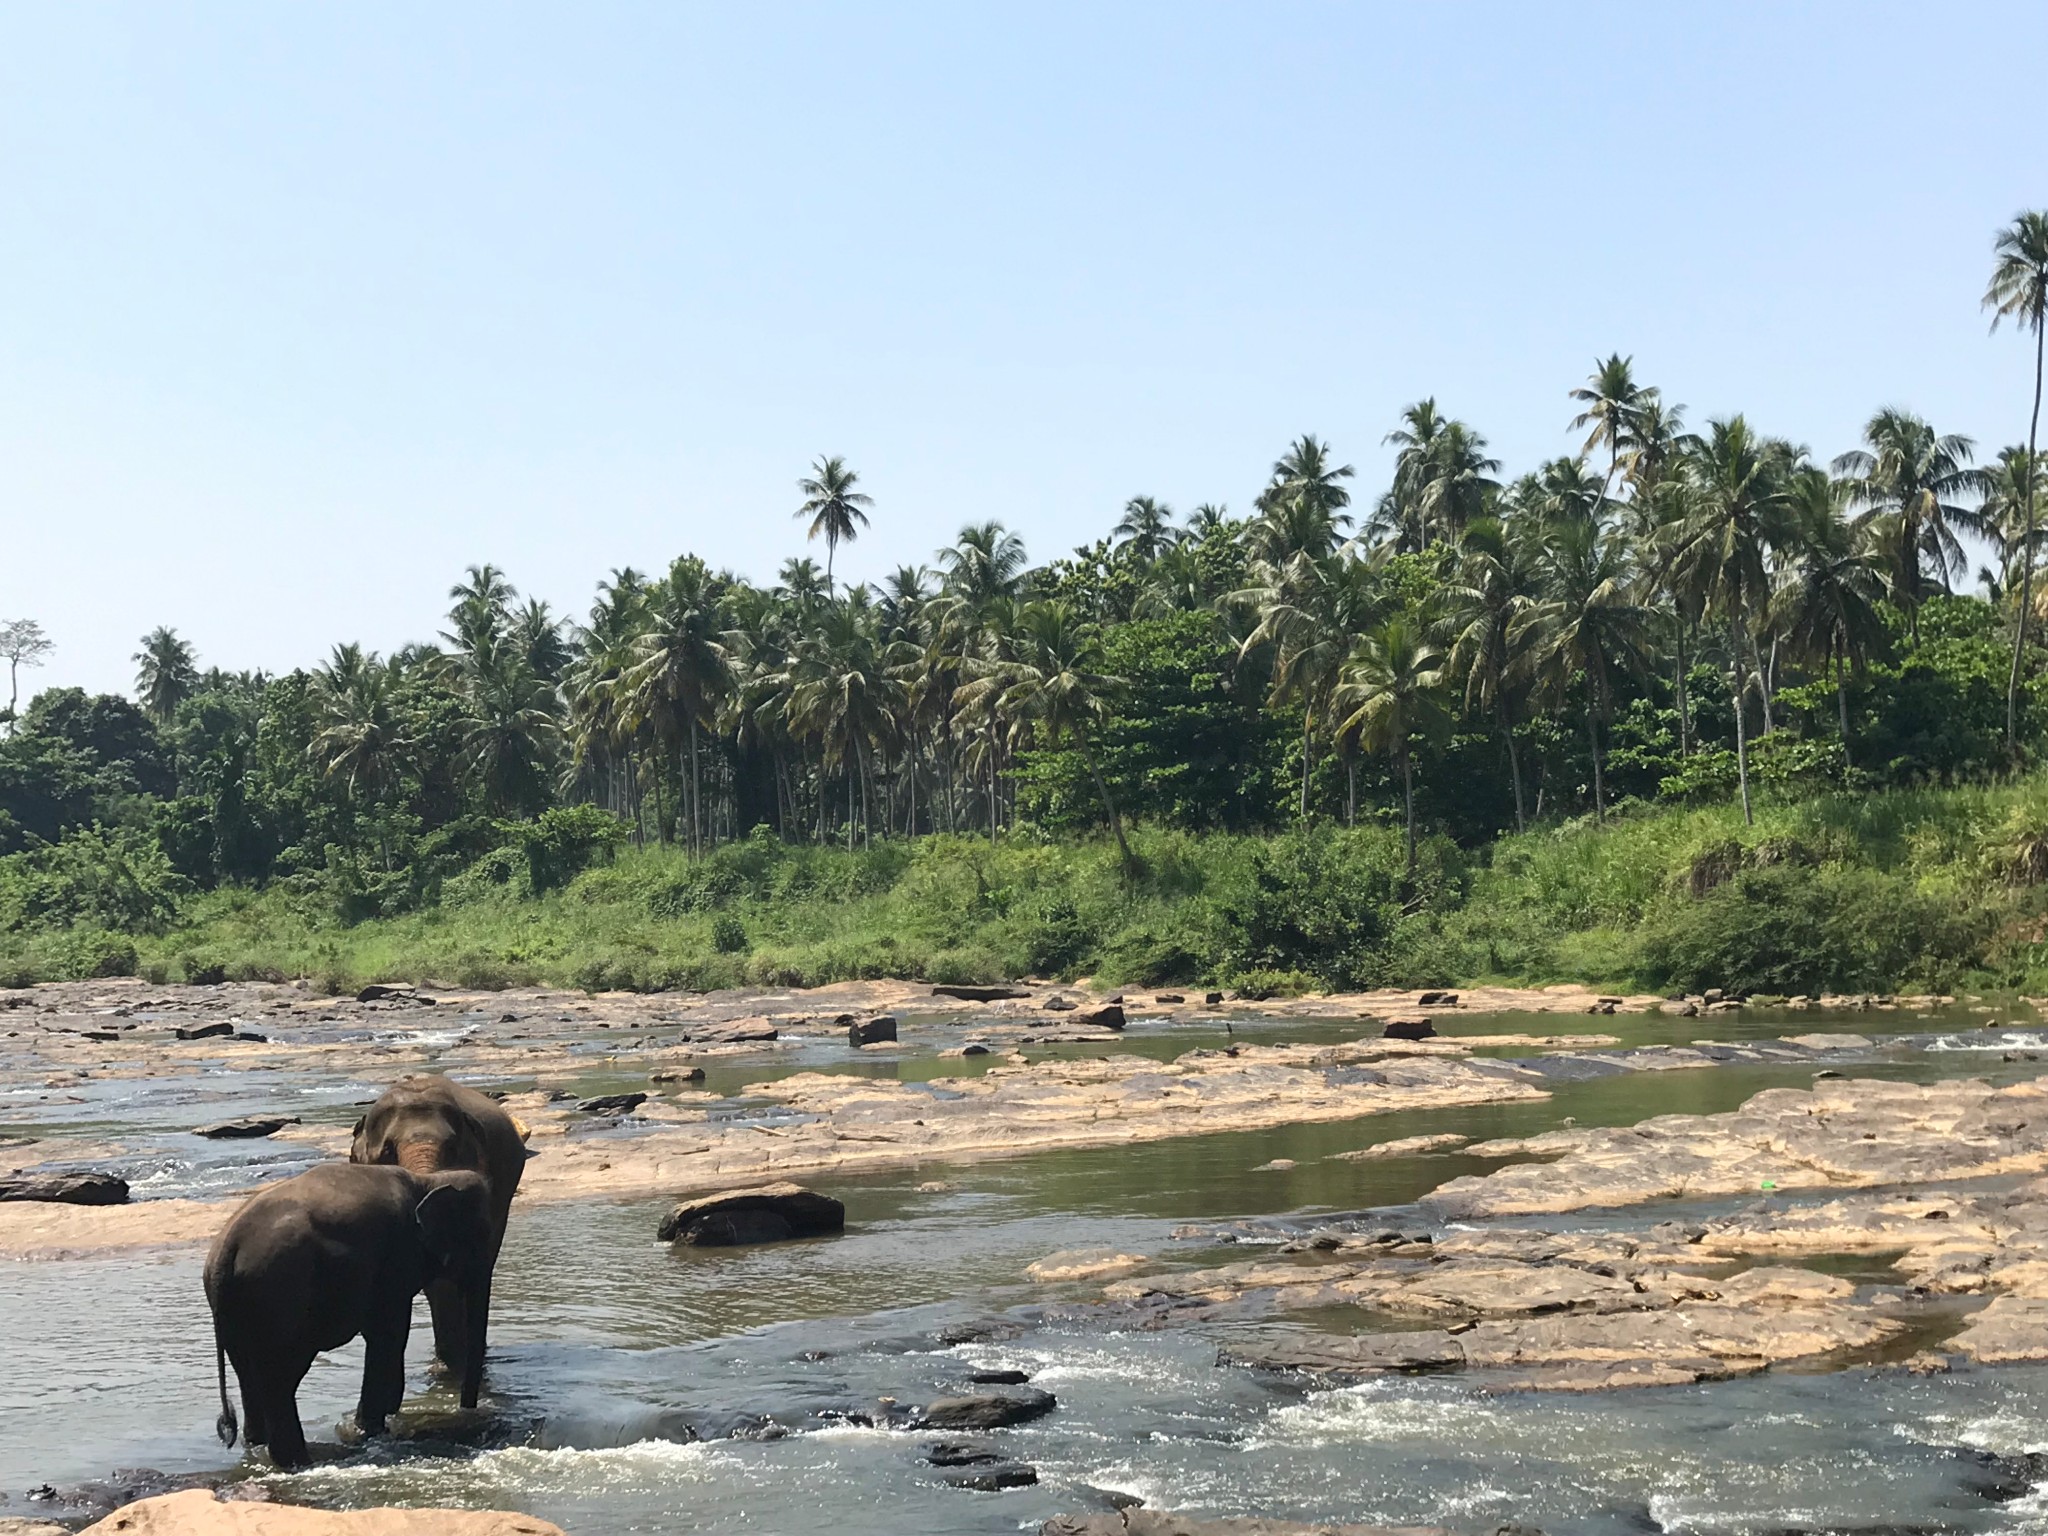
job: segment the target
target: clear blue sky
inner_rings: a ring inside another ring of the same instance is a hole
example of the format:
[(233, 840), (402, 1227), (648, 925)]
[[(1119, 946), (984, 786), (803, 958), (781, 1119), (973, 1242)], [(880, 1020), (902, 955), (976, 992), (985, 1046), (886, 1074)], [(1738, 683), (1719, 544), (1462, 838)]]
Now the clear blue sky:
[(2042, 108), (2048, 22), (2038, 0), (2008, 5), (993, 5), (5, 4), (0, 13), (0, 617), (38, 617), (60, 645), (41, 682), (126, 689), (137, 636), (170, 623), (212, 664), (287, 670), (350, 638), (380, 649), (431, 635), (465, 563), (486, 560), (577, 617), (610, 566), (658, 568), (686, 549), (761, 580), (802, 546), (793, 484), (816, 454), (846, 454), (877, 499), (873, 529), (839, 561), (857, 579), (929, 554), (967, 519), (1002, 518), (1043, 558), (1100, 534), (1131, 494), (1245, 506), (1289, 437), (1326, 435), (1376, 492), (1399, 409), (1427, 393), (1486, 433), (1512, 472), (1569, 448), (1567, 390), (1614, 348), (1698, 420), (1734, 410), (1832, 456), (1876, 406), (1899, 402), (1992, 448), (2025, 435), (2028, 349), (1978, 310), (1995, 228), (2048, 196)]

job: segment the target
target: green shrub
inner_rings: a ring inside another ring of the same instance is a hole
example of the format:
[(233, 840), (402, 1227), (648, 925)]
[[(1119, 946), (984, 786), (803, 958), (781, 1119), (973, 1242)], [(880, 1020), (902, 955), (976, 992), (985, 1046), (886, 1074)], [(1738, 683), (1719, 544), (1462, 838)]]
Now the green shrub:
[(714, 950), (721, 954), (744, 954), (751, 946), (745, 925), (737, 916), (730, 913), (722, 913), (714, 920), (711, 937)]
[(1735, 993), (1814, 994), (1888, 989), (1905, 983), (1948, 984), (1963, 970), (1979, 962), (1997, 919), (1988, 909), (1924, 896), (1906, 879), (1869, 870), (1825, 870), (1782, 864), (1744, 871), (1701, 898), (1674, 906), (1639, 936), (1637, 970), (1647, 981), (1692, 992), (1716, 985)]

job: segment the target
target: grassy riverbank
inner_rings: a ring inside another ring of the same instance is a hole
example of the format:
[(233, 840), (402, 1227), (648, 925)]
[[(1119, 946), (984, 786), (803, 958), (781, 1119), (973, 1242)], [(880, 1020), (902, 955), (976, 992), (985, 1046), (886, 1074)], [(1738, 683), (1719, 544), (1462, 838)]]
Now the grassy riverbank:
[(1563, 979), (1651, 987), (1729, 986), (1768, 992), (1972, 986), (2048, 989), (2048, 947), (2039, 942), (2048, 895), (2048, 782), (1830, 797), (1760, 807), (1752, 828), (1733, 806), (1649, 809), (1507, 837), (1476, 851), (1431, 839), (1409, 878), (1398, 833), (1381, 827), (1249, 837), (1135, 833), (1141, 873), (1127, 885), (1109, 842), (932, 838), (853, 851), (790, 847), (758, 836), (693, 864), (673, 850), (631, 850), (540, 895), (519, 862), (493, 856), (445, 884), (436, 903), (403, 916), (346, 924), (316, 892), (226, 889), (189, 898), (165, 932), (124, 935), (77, 929), (15, 938), (0, 964), (12, 981), (134, 970), (160, 981), (308, 975), (335, 989), (393, 975), (481, 986), (542, 983), (599, 989), (811, 984), (883, 976), (982, 981), (1017, 975), (1094, 976), (1121, 984), (1210, 983), (1259, 991)]

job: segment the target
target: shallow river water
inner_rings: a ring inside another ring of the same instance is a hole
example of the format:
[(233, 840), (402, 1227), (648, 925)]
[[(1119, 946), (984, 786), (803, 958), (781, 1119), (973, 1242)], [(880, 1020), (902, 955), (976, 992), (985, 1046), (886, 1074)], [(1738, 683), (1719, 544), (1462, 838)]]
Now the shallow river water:
[[(1011, 1532), (1122, 1491), (1162, 1507), (1307, 1519), (1445, 1524), (1479, 1532), (1513, 1519), (1553, 1532), (2048, 1531), (2048, 1496), (1989, 1502), (1976, 1450), (2048, 1449), (2048, 1368), (2008, 1367), (1922, 1377), (1871, 1367), (1603, 1395), (1485, 1394), (1454, 1379), (1402, 1379), (1309, 1393), (1216, 1366), (1220, 1328), (1124, 1333), (1036, 1308), (1093, 1293), (1025, 1284), (1024, 1267), (1054, 1250), (1102, 1246), (1202, 1263), (1219, 1255), (1170, 1236), (1183, 1221), (1407, 1206), (1444, 1180), (1497, 1165), (1460, 1155), (1341, 1161), (1331, 1154), (1430, 1131), (1492, 1137), (1732, 1108), (1763, 1087), (1808, 1085), (1811, 1065), (1642, 1072), (1557, 1085), (1548, 1101), (1418, 1113), (812, 1182), (847, 1202), (848, 1233), (835, 1239), (738, 1250), (672, 1250), (653, 1241), (661, 1200), (518, 1207), (498, 1278), (486, 1450), (435, 1438), (448, 1396), (424, 1381), (425, 1328), (414, 1331), (410, 1437), (369, 1452), (342, 1452), (332, 1426), (353, 1402), (361, 1356), (353, 1347), (318, 1364), (300, 1399), (320, 1464), (290, 1478), (247, 1464), (289, 1498), (338, 1506), (435, 1503), (524, 1509), (591, 1536), (631, 1532)], [(213, 1440), (214, 1368), (197, 1251), (0, 1265), (0, 1515), (48, 1512), (27, 1490), (104, 1479), (119, 1468), (222, 1473), (239, 1464)], [(200, 1152), (187, 1134), (197, 1096), (209, 1115), (277, 1106), (344, 1123), (374, 1084), (210, 1078), (201, 1083), (109, 1083), (86, 1104), (0, 1098), (0, 1124), (118, 1140), (161, 1194), (203, 1189), (245, 1163), (302, 1155), (266, 1144)], [(1868, 1077), (2037, 1076), (2048, 1038), (1966, 1019), (1803, 1015), (1596, 1021), (1634, 1043), (1836, 1030), (1919, 1034), (1852, 1070)], [(949, 1487), (922, 1456), (938, 1435), (860, 1427), (842, 1416), (963, 1390), (971, 1371), (1019, 1368), (1060, 1400), (1053, 1416), (991, 1437), (1041, 1476), (1037, 1486), (990, 1494)], [(720, 1066), (708, 1087), (724, 1093), (821, 1062), (799, 1053)], [(1355, 1039), (1357, 1022), (1238, 1024), (1238, 1039)], [(939, 1331), (1012, 1313), (1030, 1325), (1018, 1337), (944, 1347)], [(1130, 1035), (1117, 1048), (1171, 1055), (1211, 1040), (1187, 1029)], [(918, 1078), (980, 1066), (926, 1058), (850, 1068)], [(1460, 1019), (1461, 1032), (1560, 1029), (1552, 1018)]]

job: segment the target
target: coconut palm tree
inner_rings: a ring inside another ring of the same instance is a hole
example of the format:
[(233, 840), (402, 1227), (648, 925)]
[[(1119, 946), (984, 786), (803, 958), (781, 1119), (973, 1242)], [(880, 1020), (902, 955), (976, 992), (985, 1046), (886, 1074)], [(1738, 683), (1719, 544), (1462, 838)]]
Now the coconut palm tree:
[(1608, 498), (1625, 453), (1633, 447), (1646, 408), (1656, 404), (1658, 391), (1637, 384), (1632, 373), (1632, 360), (1617, 353), (1597, 365), (1586, 385), (1570, 391), (1570, 397), (1585, 408), (1569, 423), (1570, 430), (1590, 429), (1581, 451), (1585, 458), (1604, 446), (1609, 461), (1601, 492), (1603, 504)]
[(906, 696), (904, 683), (893, 675), (876, 634), (875, 613), (861, 588), (827, 610), (817, 630), (799, 644), (788, 675), (788, 717), (792, 728), (818, 742), (824, 767), (842, 769), (847, 776), (848, 804), (846, 831), (848, 849), (853, 848), (855, 793), (859, 795), (863, 841), (872, 842), (870, 758), (874, 749), (890, 741)]
[(1421, 627), (1398, 615), (1361, 634), (1346, 661), (1332, 703), (1339, 720), (1338, 734), (1355, 739), (1362, 751), (1387, 753), (1394, 761), (1403, 785), (1406, 869), (1411, 877), (1417, 866), (1413, 771), (1413, 743), (1416, 736), (1431, 733), (1445, 720), (1446, 659)]
[(487, 563), (468, 567), (466, 580), (453, 586), (447, 595), (455, 603), (448, 616), (452, 628), (442, 635), (462, 656), (477, 656), (488, 652), (508, 627), (511, 604), (519, 594), (500, 569)]
[(1178, 540), (1179, 532), (1174, 526), (1172, 508), (1150, 496), (1135, 496), (1125, 504), (1122, 516), (1112, 530), (1112, 540), (1116, 545), (1129, 548), (1141, 564), (1150, 565)]
[(1273, 465), (1268, 485), (1257, 498), (1258, 511), (1265, 512), (1282, 505), (1299, 504), (1317, 521), (1335, 529), (1350, 524), (1343, 510), (1350, 505), (1350, 493), (1340, 482), (1354, 477), (1355, 471), (1351, 465), (1335, 465), (1332, 448), (1309, 433), (1295, 440)]
[(871, 497), (855, 489), (858, 478), (841, 457), (822, 457), (813, 465), (811, 475), (798, 481), (805, 500), (794, 515), (799, 520), (809, 519), (807, 537), (814, 541), (822, 536), (827, 544), (826, 588), (830, 590), (836, 548), (840, 542), (852, 542), (869, 522), (866, 509), (872, 505)]
[(1093, 729), (1106, 717), (1111, 696), (1124, 685), (1122, 680), (1100, 672), (1101, 650), (1093, 631), (1061, 600), (1027, 603), (1018, 615), (1012, 656), (993, 673), (1000, 689), (1001, 708), (1017, 723), (1034, 727), (1048, 747), (1071, 741), (1095, 785), (1118, 847), (1126, 881), (1135, 877), (1137, 866), (1120, 816), (1092, 744)]
[(719, 702), (733, 683), (729, 650), (712, 577), (701, 561), (688, 556), (675, 562), (666, 578), (650, 593), (645, 628), (634, 648), (634, 662), (620, 680), (625, 716), (631, 727), (646, 726), (677, 755), (687, 741), (689, 781), (688, 849), (694, 858), (702, 849), (700, 737), (715, 717)]
[(1372, 528), (1402, 551), (1419, 551), (1436, 539), (1452, 540), (1471, 519), (1483, 515), (1489, 497), (1500, 489), (1491, 476), (1500, 469), (1499, 461), (1485, 456), (1486, 439), (1463, 422), (1443, 416), (1432, 397), (1407, 408), (1401, 425), (1383, 440), (1398, 447), (1393, 485), (1375, 509)]
[(1587, 737), (1592, 760), (1596, 819), (1605, 820), (1604, 729), (1611, 714), (1615, 674), (1637, 671), (1647, 646), (1651, 615), (1641, 602), (1630, 546), (1620, 534), (1596, 518), (1566, 514), (1548, 525), (1537, 545), (1533, 573), (1539, 595), (1517, 617), (1510, 628), (1511, 643), (1524, 648), (1519, 673), (1536, 684), (1537, 693), (1560, 704), (1569, 697), (1574, 681), (1582, 682), (1585, 692)]
[(1836, 686), (1839, 727), (1846, 760), (1853, 752), (1846, 686), (1850, 671), (1861, 672), (1870, 655), (1884, 644), (1886, 630), (1880, 604), (1885, 594), (1884, 558), (1869, 548), (1842, 514), (1843, 486), (1812, 465), (1794, 472), (1785, 496), (1790, 535), (1789, 558), (1770, 602), (1770, 620), (1792, 658), (1831, 671)]
[(1021, 584), (1027, 558), (1023, 540), (994, 520), (963, 526), (954, 545), (937, 551), (935, 558), (944, 572), (944, 583), (948, 593), (975, 610), (991, 601), (1015, 596)]
[(1866, 447), (1843, 454), (1834, 461), (1834, 473), (1849, 478), (1849, 504), (1860, 508), (1889, 562), (1893, 595), (1906, 609), (1917, 644), (1917, 612), (1925, 597), (1925, 573), (1930, 566), (1946, 592), (1968, 567), (1957, 529), (1985, 536), (1990, 532), (1980, 511), (1964, 502), (1981, 498), (1985, 488), (1984, 472), (1970, 467), (1975, 445), (1967, 436), (1937, 434), (1929, 423), (1903, 410), (1889, 407), (1878, 411), (1865, 426)]
[(168, 724), (179, 706), (195, 689), (198, 678), (194, 649), (170, 628), (160, 626), (142, 638), (141, 649), (131, 658), (137, 665), (136, 692), (144, 713), (159, 725)]
[[(351, 829), (365, 802), (378, 804), (396, 781), (407, 742), (392, 694), (390, 670), (357, 644), (336, 645), (328, 662), (313, 674), (313, 692), (318, 711), (319, 728), (309, 744), (308, 757), (325, 778), (341, 782), (345, 794)], [(388, 838), (380, 820), (379, 845), (384, 869), (392, 866)]]
[(1465, 707), (1476, 714), (1492, 713), (1506, 747), (1518, 832), (1527, 826), (1513, 711), (1515, 692), (1508, 679), (1521, 669), (1521, 648), (1529, 638), (1516, 623), (1533, 600), (1533, 586), (1519, 545), (1500, 521), (1486, 517), (1468, 524), (1459, 541), (1455, 571), (1446, 594), (1453, 605), (1447, 663), (1451, 677), (1463, 679)]
[(2025, 532), (2020, 604), (2007, 692), (2006, 742), (2009, 749), (2015, 744), (2020, 671), (2032, 598), (2032, 551), (2038, 526), (2037, 507), (2038, 425), (2042, 404), (2044, 334), (2048, 334), (2048, 210), (2023, 212), (1996, 237), (1994, 269), (1982, 301), (1993, 313), (1993, 331), (2002, 320), (2011, 319), (2020, 330), (2032, 329), (2036, 343), (2033, 397), (2024, 467)]
[(1768, 611), (1771, 589), (1769, 570), (1771, 551), (1792, 541), (1787, 485), (1801, 453), (1788, 444), (1756, 434), (1739, 415), (1710, 423), (1707, 436), (1693, 441), (1685, 461), (1685, 521), (1677, 536), (1673, 560), (1674, 579), (1703, 614), (1724, 624), (1728, 642), (1730, 697), (1736, 728), (1739, 784), (1746, 822), (1754, 822), (1749, 789), (1745, 700), (1751, 675), (1756, 678), (1769, 724), (1769, 701), (1756, 642), (1756, 626)]

